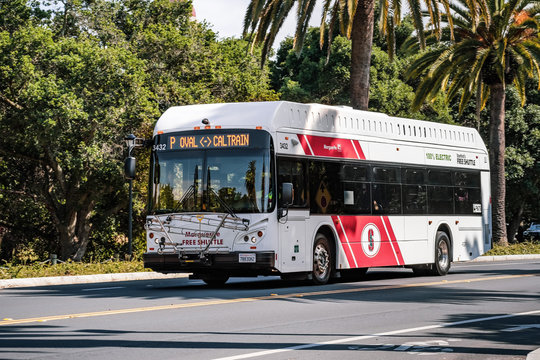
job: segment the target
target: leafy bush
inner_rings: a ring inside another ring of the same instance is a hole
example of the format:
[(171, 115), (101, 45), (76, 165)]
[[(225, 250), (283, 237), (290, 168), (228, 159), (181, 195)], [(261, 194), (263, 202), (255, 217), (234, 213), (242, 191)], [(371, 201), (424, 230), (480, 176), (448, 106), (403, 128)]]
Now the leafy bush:
[(100, 263), (84, 263), (67, 261), (67, 262), (54, 265), (40, 263), (36, 263), (29, 265), (19, 265), (10, 263), (6, 263), (0, 267), (0, 279), (7, 279), (56, 276), (106, 274), (151, 271), (148, 269), (144, 269), (142, 261), (111, 261)]
[(511, 244), (508, 246), (500, 246), (496, 245), (489, 251), (484, 255), (488, 256), (503, 255), (510, 255), (533, 254), (540, 254), (540, 242), (537, 241), (533, 242), (526, 242)]

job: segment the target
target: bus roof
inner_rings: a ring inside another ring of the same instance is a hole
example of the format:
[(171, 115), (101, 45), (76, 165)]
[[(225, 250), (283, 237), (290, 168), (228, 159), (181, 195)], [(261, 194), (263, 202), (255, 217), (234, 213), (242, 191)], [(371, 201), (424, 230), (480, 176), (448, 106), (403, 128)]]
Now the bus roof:
[(192, 130), (196, 127), (204, 128), (203, 119), (208, 119), (210, 127), (219, 126), (226, 128), (254, 128), (259, 126), (271, 132), (279, 131), (304, 130), (323, 133), (327, 136), (343, 134), (350, 134), (390, 140), (443, 145), (481, 150), (487, 154), (487, 150), (477, 130), (472, 128), (433, 122), (394, 117), (381, 113), (367, 111), (355, 110), (349, 107), (314, 104), (305, 104), (283, 101), (274, 102), (226, 103), (181, 106), (169, 108), (160, 118), (156, 124), (154, 131), (154, 135), (176, 131)]

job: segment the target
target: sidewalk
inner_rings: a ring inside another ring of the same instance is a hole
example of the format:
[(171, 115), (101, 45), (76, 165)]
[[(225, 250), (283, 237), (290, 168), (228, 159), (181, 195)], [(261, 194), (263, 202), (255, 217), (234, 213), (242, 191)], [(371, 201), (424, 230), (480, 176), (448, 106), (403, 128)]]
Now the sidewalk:
[(42, 277), (40, 278), (30, 278), (12, 279), (0, 280), (0, 289), (6, 288), (27, 287), (62, 285), (67, 285), (91, 283), (114, 282), (141, 280), (153, 280), (166, 279), (185, 278), (189, 276), (189, 274), (179, 273), (181, 274), (164, 274), (153, 272), (136, 272), (134, 273), (121, 273), (109, 274), (91, 275), (69, 276)]
[[(126, 281), (143, 280), (186, 278), (190, 274), (164, 274), (153, 272), (138, 272), (136, 273), (123, 273), (95, 275), (69, 276), (46, 277), (40, 278), (9, 279), (5, 280), (0, 280), (0, 289), (7, 288), (46, 286), (80, 284), (89, 283), (112, 282)], [(492, 256), (482, 256), (477, 258), (472, 262), (510, 261), (521, 260), (527, 260), (540, 259), (540, 254), (529, 254), (527, 255), (514, 255)]]

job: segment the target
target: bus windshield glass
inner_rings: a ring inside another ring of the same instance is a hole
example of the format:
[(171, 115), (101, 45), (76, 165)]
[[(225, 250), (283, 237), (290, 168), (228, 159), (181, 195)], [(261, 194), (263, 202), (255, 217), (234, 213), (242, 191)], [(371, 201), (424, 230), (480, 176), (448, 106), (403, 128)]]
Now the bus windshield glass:
[[(265, 137), (266, 147), (258, 140), (256, 146), (222, 146), (216, 147), (204, 145), (205, 138), (196, 138), (187, 150), (170, 150), (159, 151), (154, 146), (153, 172), (152, 213), (212, 212), (247, 213), (263, 213), (272, 211), (275, 199), (273, 194), (272, 177), (273, 168), (271, 162), (270, 140), (269, 135)], [(171, 141), (169, 136), (165, 141)], [(200, 145), (194, 148), (194, 144)]]

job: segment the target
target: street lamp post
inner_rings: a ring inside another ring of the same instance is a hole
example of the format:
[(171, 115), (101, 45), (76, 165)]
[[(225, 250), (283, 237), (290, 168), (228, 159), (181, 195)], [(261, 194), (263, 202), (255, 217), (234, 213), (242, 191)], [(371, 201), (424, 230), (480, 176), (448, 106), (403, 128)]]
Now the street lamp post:
[(129, 182), (129, 211), (128, 234), (128, 252), (129, 258), (131, 261), (132, 253), (132, 232), (133, 192), (133, 180), (135, 177), (136, 160), (131, 153), (134, 148), (139, 146), (143, 146), (143, 139), (138, 139), (134, 134), (128, 134), (124, 139), (128, 149), (128, 155), (125, 161), (124, 166), (125, 176)]

